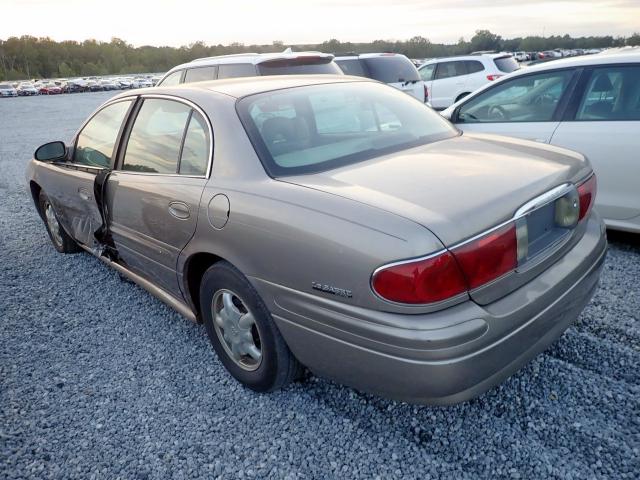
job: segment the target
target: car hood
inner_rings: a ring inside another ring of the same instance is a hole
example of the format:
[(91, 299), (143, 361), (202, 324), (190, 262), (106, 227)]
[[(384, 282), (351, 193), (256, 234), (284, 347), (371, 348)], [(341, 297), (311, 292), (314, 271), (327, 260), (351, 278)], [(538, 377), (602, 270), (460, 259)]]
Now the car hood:
[(279, 180), (357, 201), (415, 221), (432, 231), (446, 246), (450, 246), (511, 218), (519, 207), (533, 198), (563, 183), (579, 181), (591, 172), (590, 164), (580, 153), (527, 141), (494, 135), (466, 134), (456, 137), (321, 173), (279, 178)]

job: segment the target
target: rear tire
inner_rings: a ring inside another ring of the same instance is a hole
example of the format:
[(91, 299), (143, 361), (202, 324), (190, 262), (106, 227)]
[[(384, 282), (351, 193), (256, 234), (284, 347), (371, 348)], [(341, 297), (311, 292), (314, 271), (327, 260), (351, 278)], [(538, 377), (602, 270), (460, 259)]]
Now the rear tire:
[(241, 273), (229, 263), (222, 261), (211, 266), (204, 274), (200, 289), (200, 306), (207, 334), (219, 358), (225, 367), (234, 378), (252, 390), (259, 392), (270, 392), (281, 388), (302, 375), (302, 367), (287, 346), (267, 308), (255, 289)]
[(66, 232), (59, 222), (53, 206), (44, 192), (45, 191), (40, 191), (39, 198), (39, 205), (41, 214), (46, 226), (49, 237), (55, 249), (60, 253), (69, 254), (81, 252), (81, 248), (78, 245)]

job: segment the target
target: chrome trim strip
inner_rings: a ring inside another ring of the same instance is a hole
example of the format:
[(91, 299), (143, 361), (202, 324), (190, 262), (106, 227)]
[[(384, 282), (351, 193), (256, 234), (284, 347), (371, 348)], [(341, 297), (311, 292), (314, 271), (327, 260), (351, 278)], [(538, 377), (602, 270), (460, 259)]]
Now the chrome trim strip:
[(526, 203), (517, 210), (514, 216), (514, 219), (519, 218), (558, 199), (567, 193), (572, 189), (576, 187), (571, 183), (566, 183), (554, 188)]
[(137, 274), (129, 270), (121, 265), (106, 258), (95, 254), (91, 249), (84, 245), (79, 244), (83, 249), (120, 273), (175, 310), (177, 312), (192, 321), (197, 323), (197, 318), (193, 311), (185, 304), (161, 288)]

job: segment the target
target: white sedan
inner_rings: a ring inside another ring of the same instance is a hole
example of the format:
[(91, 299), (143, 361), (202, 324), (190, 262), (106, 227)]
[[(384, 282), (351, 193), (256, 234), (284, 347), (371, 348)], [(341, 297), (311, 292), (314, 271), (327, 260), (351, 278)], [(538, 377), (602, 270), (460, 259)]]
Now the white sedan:
[(478, 90), (444, 110), (442, 114), (463, 131), (501, 134), (556, 145), (581, 152), (590, 159), (598, 178), (598, 191), (596, 206), (609, 228), (640, 233), (640, 48), (620, 53), (559, 60), (517, 71)]

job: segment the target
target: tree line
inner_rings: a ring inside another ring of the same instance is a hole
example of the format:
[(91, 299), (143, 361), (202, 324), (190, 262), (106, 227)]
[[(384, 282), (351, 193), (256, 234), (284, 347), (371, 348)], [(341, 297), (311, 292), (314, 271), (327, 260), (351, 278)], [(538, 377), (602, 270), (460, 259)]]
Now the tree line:
[[(121, 39), (113, 38), (109, 43), (94, 40), (57, 42), (49, 38), (38, 38), (31, 35), (0, 40), (0, 80), (16, 80), (21, 79), (163, 72), (178, 64), (187, 62), (196, 58), (237, 53), (254, 52), (261, 53), (282, 51), (285, 47), (284, 42), (276, 41), (268, 45), (245, 45), (240, 43), (209, 45), (199, 41), (179, 48), (164, 46), (147, 46), (135, 47)], [(317, 50), (330, 53), (344, 53), (393, 52), (405, 54), (410, 58), (426, 58), (465, 54), (474, 51), (486, 50), (507, 51), (539, 51), (557, 48), (568, 49), (582, 49), (616, 47), (627, 45), (640, 45), (640, 32), (629, 37), (595, 36), (574, 38), (568, 35), (543, 37), (533, 36), (505, 39), (487, 30), (478, 30), (468, 42), (463, 37), (455, 44), (432, 43), (425, 37), (417, 36), (405, 41), (377, 40), (365, 43), (342, 42), (336, 39), (331, 39), (320, 44), (292, 45), (294, 50)]]

